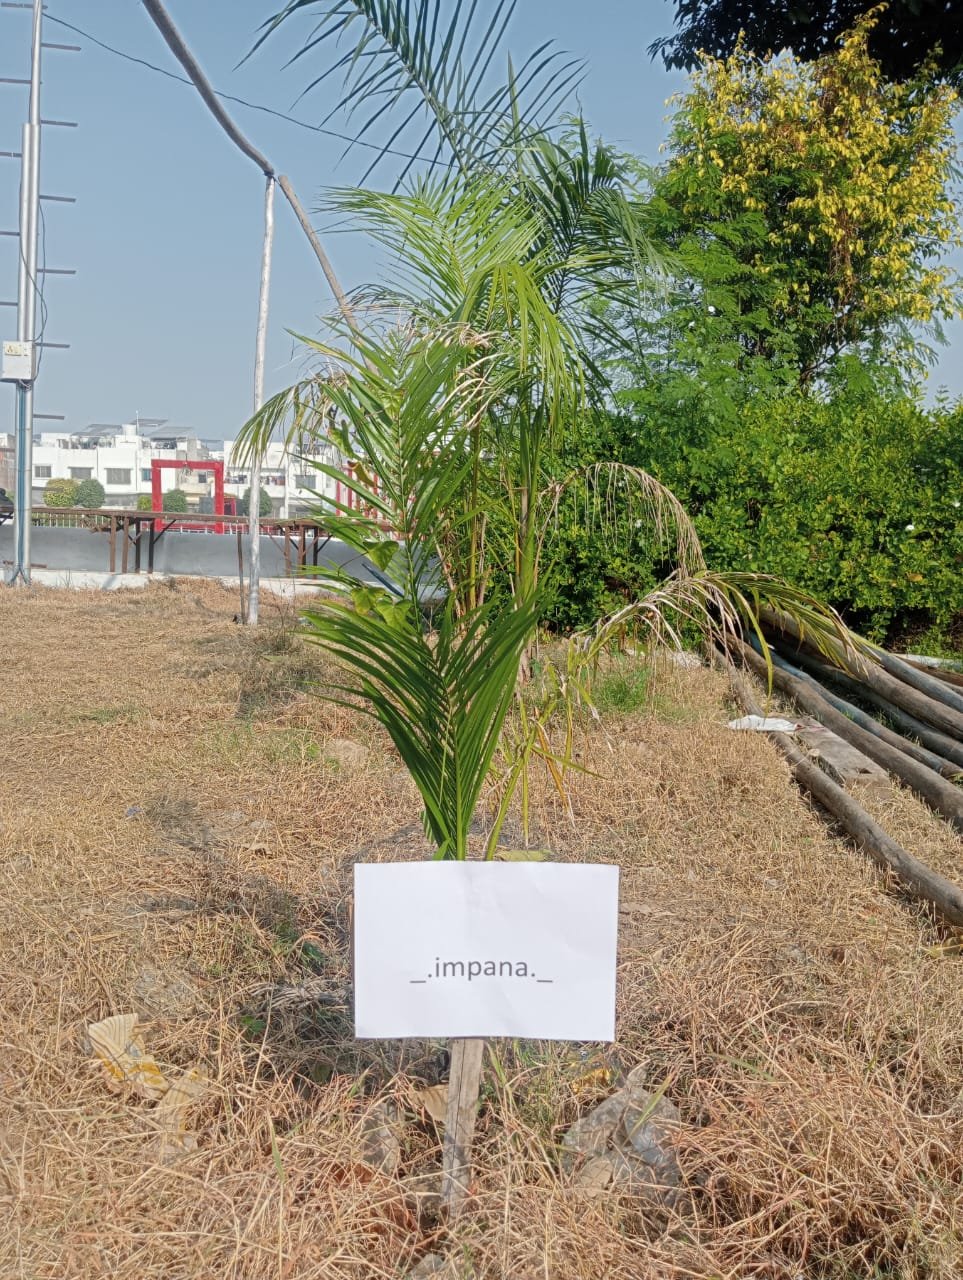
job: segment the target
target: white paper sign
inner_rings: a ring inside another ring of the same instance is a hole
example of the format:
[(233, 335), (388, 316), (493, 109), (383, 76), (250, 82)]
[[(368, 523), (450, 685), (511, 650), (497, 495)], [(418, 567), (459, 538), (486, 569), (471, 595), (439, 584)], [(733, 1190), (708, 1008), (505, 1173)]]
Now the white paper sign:
[(478, 862), (419, 862), (355, 865), (354, 944), (355, 1027), (358, 1038), (501, 1036), (546, 1039), (606, 1041), (614, 1040), (619, 868), (611, 865)]

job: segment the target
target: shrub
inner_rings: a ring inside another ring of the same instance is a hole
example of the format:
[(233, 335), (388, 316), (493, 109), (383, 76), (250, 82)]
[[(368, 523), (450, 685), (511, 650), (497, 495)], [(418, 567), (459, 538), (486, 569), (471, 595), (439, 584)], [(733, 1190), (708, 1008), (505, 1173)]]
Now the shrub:
[(104, 486), (97, 480), (92, 478), (81, 481), (77, 486), (75, 498), (75, 505), (93, 510), (102, 508), (106, 498)]
[[(262, 518), (272, 514), (272, 505), (270, 497), (265, 488), (261, 487), (259, 491), (259, 513)], [(249, 515), (251, 490), (248, 486), (238, 503), (238, 514), (244, 516)]]
[(54, 478), (48, 481), (44, 489), (43, 497), (44, 505), (49, 507), (68, 508), (76, 505), (78, 486), (76, 481), (66, 478)]
[(642, 428), (646, 464), (671, 486), (693, 515), (710, 564), (718, 569), (743, 569), (779, 575), (845, 612), (852, 624), (878, 639), (904, 627), (911, 618), (947, 629), (960, 616), (963, 556), (963, 406), (925, 409), (910, 396), (863, 391), (826, 400), (796, 394), (751, 398), (735, 419), (698, 413), (691, 402), (675, 412), (669, 407)]
[(136, 500), (136, 510), (141, 511), (151, 511), (153, 507), (152, 495), (140, 494)]
[(183, 490), (175, 488), (166, 492), (163, 496), (163, 504), (162, 508), (164, 512), (181, 513), (186, 513), (188, 509), (187, 495)]

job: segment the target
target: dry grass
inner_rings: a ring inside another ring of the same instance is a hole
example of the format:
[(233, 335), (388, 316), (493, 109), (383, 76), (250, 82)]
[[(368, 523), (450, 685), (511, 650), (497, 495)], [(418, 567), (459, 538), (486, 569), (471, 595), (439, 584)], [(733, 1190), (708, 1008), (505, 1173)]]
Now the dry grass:
[[(557, 1143), (566, 1126), (606, 1091), (577, 1046), (497, 1045), (487, 1077), (471, 1210), (449, 1230), (412, 1193), (412, 1178), (438, 1171), (438, 1133), (413, 1107), (409, 1083), (439, 1078), (440, 1044), (354, 1044), (347, 1005), (350, 866), (355, 859), (420, 856), (417, 800), (396, 758), (371, 727), (309, 696), (307, 683), (320, 668), (286, 613), (256, 638), (231, 624), (234, 598), (216, 587), (181, 584), (128, 595), (41, 592), (0, 595), (5, 652), (0, 730), (4, 785), (0, 808), (0, 890), (7, 908), (0, 940), (0, 1204), (0, 1276), (28, 1280), (87, 1278), (297, 1280), (401, 1276), (425, 1251), (446, 1253), (452, 1277), (642, 1280), (672, 1277), (955, 1280), (963, 1274), (963, 959), (926, 955), (941, 933), (825, 828), (789, 784), (787, 770), (766, 740), (725, 730), (724, 684), (710, 671), (654, 673), (651, 706), (586, 731), (580, 749), (602, 775), (574, 778), (574, 826), (543, 779), (533, 788), (538, 840), (565, 857), (617, 859), (624, 867), (619, 1044), (607, 1060), (645, 1067), (683, 1112), (680, 1158), (693, 1193), (688, 1217), (662, 1220), (617, 1197), (585, 1201), (558, 1174)], [(142, 1013), (148, 1043), (164, 1067), (200, 1064), (214, 1083), (191, 1120), (200, 1146), (171, 1165), (159, 1165), (150, 1105), (109, 1091), (84, 1050), (86, 1023), (128, 1008)], [(894, 833), (949, 874), (960, 874), (960, 842), (902, 792), (885, 815)], [(403, 1117), (401, 1170), (392, 1178), (362, 1163), (365, 1123), (389, 1100)], [(345, 738), (365, 748), (356, 768), (347, 763)]]

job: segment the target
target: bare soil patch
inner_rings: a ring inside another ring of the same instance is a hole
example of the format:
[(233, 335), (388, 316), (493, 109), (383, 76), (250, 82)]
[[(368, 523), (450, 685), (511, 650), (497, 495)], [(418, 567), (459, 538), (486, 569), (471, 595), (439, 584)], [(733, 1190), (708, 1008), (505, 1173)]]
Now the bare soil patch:
[[(42, 591), (0, 594), (4, 658), (0, 721), (0, 885), (6, 912), (0, 936), (0, 1276), (21, 1279), (305, 1280), (404, 1276), (427, 1252), (445, 1255), (451, 1277), (640, 1280), (674, 1277), (955, 1280), (963, 1273), (963, 960), (938, 927), (828, 830), (790, 783), (786, 767), (764, 736), (727, 731), (726, 685), (714, 672), (658, 667), (646, 676), (641, 707), (634, 675), (609, 703), (601, 724), (582, 728), (571, 821), (546, 778), (535, 775), (532, 799), (536, 841), (562, 858), (617, 860), (623, 867), (619, 1043), (613, 1048), (497, 1043), (487, 1070), (471, 1209), (453, 1229), (436, 1217), (429, 1189), (439, 1167), (439, 1134), (412, 1091), (444, 1078), (443, 1043), (355, 1044), (349, 995), (350, 877), (353, 861), (425, 856), (417, 798), (390, 745), (369, 722), (311, 696), (324, 667), (283, 605), (256, 637), (232, 623), (235, 599), (219, 587), (180, 583), (130, 595)], [(618, 1074), (638, 1065), (683, 1115), (677, 1151), (690, 1194), (684, 1214), (657, 1214), (626, 1198), (576, 1194), (558, 1154), (565, 1129), (616, 1087)], [(111, 1093), (84, 1040), (88, 1023), (124, 1011), (138, 1012), (148, 1046), (165, 1072), (199, 1066), (212, 1083), (188, 1120), (198, 1147), (163, 1164), (152, 1106), (132, 1093)], [(865, 801), (906, 846), (948, 875), (963, 878), (962, 842), (906, 793)], [(389, 1115), (401, 1142), (395, 1173), (365, 1163), (371, 1133)]]

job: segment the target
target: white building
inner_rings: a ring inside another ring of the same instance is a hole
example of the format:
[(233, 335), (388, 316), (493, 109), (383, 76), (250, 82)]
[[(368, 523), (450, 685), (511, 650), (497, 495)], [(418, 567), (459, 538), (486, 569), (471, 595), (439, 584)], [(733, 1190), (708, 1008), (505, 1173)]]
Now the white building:
[[(338, 450), (331, 444), (304, 440), (297, 450), (288, 450), (282, 442), (273, 442), (268, 445), (266, 456), (262, 459), (261, 484), (271, 498), (273, 513), (285, 517), (294, 517), (315, 510), (320, 497), (337, 498), (337, 483), (312, 464), (339, 465)], [(234, 459), (236, 441), (225, 441), (219, 456), (225, 460), (225, 493), (241, 498), (250, 485), (250, 466)]]
[[(203, 462), (207, 460), (225, 462), (225, 495), (241, 499), (250, 485), (249, 468), (233, 461), (235, 441), (203, 441), (187, 428), (171, 426), (164, 419), (140, 419), (132, 424), (93, 424), (77, 432), (39, 432), (33, 448), (33, 503), (42, 506), (44, 485), (52, 478), (96, 479), (104, 486), (106, 508), (133, 509), (139, 496), (152, 494), (152, 460)], [(271, 500), (273, 514), (283, 517), (305, 514), (315, 508), (319, 494), (336, 495), (336, 484), (312, 466), (312, 461), (336, 465), (339, 456), (332, 445), (306, 442), (295, 456), (280, 443), (271, 443), (262, 465), (261, 481)], [(177, 487), (185, 491), (192, 508), (213, 511), (214, 471), (166, 468), (161, 471), (162, 493)]]
[[(156, 458), (170, 460), (202, 460), (212, 456), (209, 448), (186, 428), (169, 427), (163, 419), (142, 419), (135, 423), (115, 424), (94, 424), (75, 432), (41, 432), (35, 439), (33, 449), (33, 501), (42, 505), (44, 487), (51, 478), (66, 478), (75, 480), (96, 479), (103, 485), (106, 496), (105, 506), (122, 509), (135, 507), (138, 495), (151, 493), (151, 461)], [(207, 483), (199, 483), (199, 473), (193, 473), (193, 486), (182, 482), (182, 474), (172, 469), (161, 472), (163, 492), (176, 487), (191, 488), (206, 493), (211, 486)]]

